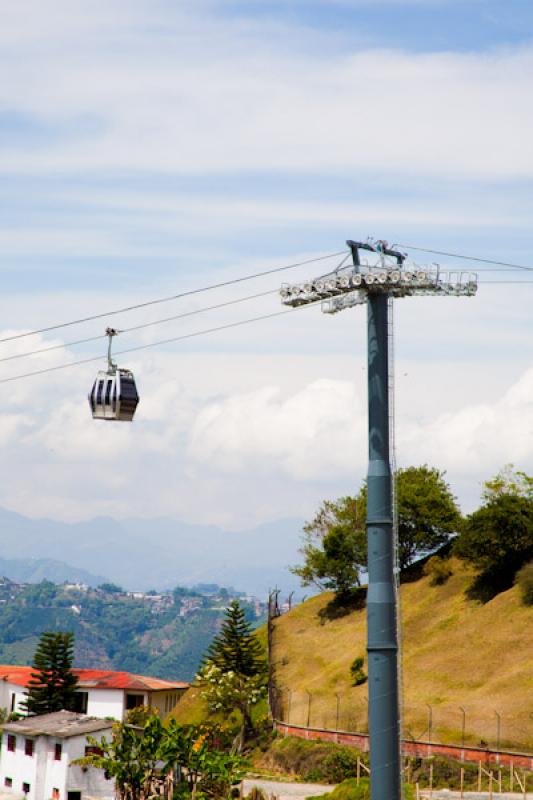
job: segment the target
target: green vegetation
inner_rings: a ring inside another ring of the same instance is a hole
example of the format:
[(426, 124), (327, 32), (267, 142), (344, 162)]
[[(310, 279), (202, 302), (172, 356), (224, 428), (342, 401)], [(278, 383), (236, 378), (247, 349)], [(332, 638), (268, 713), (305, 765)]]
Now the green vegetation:
[(72, 672), (74, 637), (72, 633), (46, 632), (41, 636), (32, 665), (35, 671), (32, 673), (28, 688), (28, 696), (24, 703), (26, 711), (30, 714), (42, 714), (74, 708), (78, 680)]
[(326, 742), (314, 742), (297, 738), (287, 737), (275, 739), (266, 751), (256, 758), (256, 765), (275, 774), (294, 775), (305, 781), (313, 782), (338, 783), (345, 779), (356, 775), (358, 755), (364, 764), (368, 765), (368, 758), (352, 747)]
[(165, 727), (158, 717), (144, 713), (125, 723), (115, 723), (111, 740), (87, 737), (94, 751), (76, 762), (84, 766), (93, 766), (104, 770), (115, 779), (117, 795), (121, 800), (144, 800), (149, 797), (165, 795), (169, 772), (179, 768), (183, 780), (179, 782), (179, 797), (186, 798), (210, 798), (214, 800), (225, 800), (229, 797), (232, 787), (238, 784), (244, 775), (246, 762), (240, 757), (230, 753), (224, 749), (220, 730), (205, 726), (200, 728), (179, 726), (173, 719)]
[(233, 601), (227, 609), (222, 628), (209, 647), (198, 675), (198, 682), (202, 688), (200, 695), (211, 713), (225, 713), (239, 712), (241, 721), (240, 729), (235, 741), (235, 747), (240, 753), (246, 742), (252, 737), (254, 730), (252, 715), (252, 707), (257, 705), (266, 692), (267, 667), (262, 647), (246, 621), (244, 610), (237, 601)]
[[(0, 663), (31, 664), (41, 634), (47, 631), (69, 631), (75, 633), (74, 666), (107, 669), (119, 669), (171, 679), (191, 680), (196, 673), (202, 657), (219, 627), (227, 598), (217, 595), (202, 595), (191, 590), (183, 590), (168, 597), (163, 605), (111, 591), (75, 588), (44, 581), (38, 584), (19, 587), (15, 584), (3, 596), (4, 602), (0, 604)], [(255, 619), (252, 608), (245, 605), (247, 619)]]
[[(302, 548), (303, 564), (292, 568), (292, 572), (300, 577), (304, 586), (315, 585), (321, 590), (330, 589), (340, 596), (347, 596), (351, 589), (359, 585), (360, 573), (367, 561), (366, 522), (366, 483), (356, 497), (344, 497), (335, 502), (325, 501), (313, 519), (304, 526), (304, 539)], [(398, 503), (398, 529), (400, 566), (403, 570), (418, 557), (446, 544), (452, 534), (460, 529), (461, 517), (454, 497), (444, 478), (444, 472), (424, 465), (397, 470), (396, 483)]]
[(313, 519), (304, 526), (304, 540), (301, 550), (304, 560), (303, 565), (291, 567), (291, 571), (300, 578), (304, 586), (314, 585), (321, 590), (331, 590), (342, 596), (347, 594), (353, 587), (359, 584), (359, 575), (362, 568), (366, 565), (367, 551), (365, 521), (366, 507), (364, 488), (356, 498), (344, 497), (336, 502), (325, 501)]
[(367, 675), (364, 670), (364, 657), (360, 656), (355, 658), (351, 665), (350, 670), (352, 681), (352, 686), (358, 686), (362, 684), (367, 681)]
[(461, 534), (455, 546), (456, 553), (474, 565), (478, 573), (472, 588), (473, 595), (483, 599), (491, 598), (498, 592), (509, 588), (513, 583), (517, 572), (522, 566), (533, 558), (533, 479), (521, 472), (515, 472), (509, 465), (493, 479), (485, 483), (481, 507), (467, 517)]
[[(368, 778), (361, 778), (359, 782), (354, 778), (344, 780), (331, 792), (319, 796), (319, 800), (325, 800), (326, 797), (329, 800), (370, 800), (370, 782)], [(412, 786), (404, 786), (403, 793), (404, 800), (414, 800), (414, 790)], [(308, 798), (308, 800), (316, 800), (316, 798)]]
[(453, 573), (451, 565), (450, 559), (435, 555), (428, 559), (424, 566), (423, 570), (424, 574), (430, 577), (430, 582), (432, 586), (438, 586), (444, 584), (450, 578)]
[(520, 591), (523, 603), (529, 606), (533, 606), (533, 560), (523, 566), (521, 570), (517, 573), (516, 582)]

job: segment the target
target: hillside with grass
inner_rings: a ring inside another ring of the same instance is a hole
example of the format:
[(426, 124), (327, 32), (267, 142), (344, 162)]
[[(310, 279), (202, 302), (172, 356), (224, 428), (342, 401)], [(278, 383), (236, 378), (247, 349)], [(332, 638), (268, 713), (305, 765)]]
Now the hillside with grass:
[[(432, 578), (419, 573), (401, 586), (404, 737), (425, 740), (429, 738), (430, 716), (432, 741), (461, 743), (463, 719), (465, 743), (475, 745), (496, 745), (498, 736), (502, 747), (533, 751), (533, 607), (523, 605), (517, 586), (500, 593), (486, 603), (470, 599), (468, 591), (475, 574), (461, 561), (452, 557), (449, 562), (452, 573), (442, 585), (432, 585)], [(295, 724), (341, 729), (367, 731), (367, 684), (354, 686), (350, 667), (357, 656), (365, 657), (362, 671), (366, 671), (366, 624), (363, 592), (349, 607), (338, 606), (332, 593), (321, 593), (274, 621), (274, 657), (275, 679), (278, 690), (278, 716)], [(203, 705), (193, 690), (176, 711), (184, 722), (190, 716), (199, 719)]]
[[(469, 599), (467, 591), (474, 576), (461, 560), (451, 559), (452, 574), (443, 585), (432, 585), (431, 577), (423, 576), (401, 586), (404, 736), (419, 739), (428, 738), (430, 713), (433, 740), (461, 742), (463, 707), (465, 711), (465, 741), (472, 744), (496, 743), (500, 714), (500, 742), (502, 746), (533, 749), (533, 607), (523, 605), (518, 588), (514, 587), (485, 603)], [(281, 691), (282, 714), (292, 722), (305, 725), (309, 715), (312, 726), (335, 727), (339, 697), (339, 728), (367, 730), (367, 685), (352, 686), (350, 667), (356, 656), (365, 656), (366, 624), (364, 607), (344, 609), (334, 605), (333, 595), (325, 593), (311, 599), (276, 621), (274, 639), (276, 682)]]

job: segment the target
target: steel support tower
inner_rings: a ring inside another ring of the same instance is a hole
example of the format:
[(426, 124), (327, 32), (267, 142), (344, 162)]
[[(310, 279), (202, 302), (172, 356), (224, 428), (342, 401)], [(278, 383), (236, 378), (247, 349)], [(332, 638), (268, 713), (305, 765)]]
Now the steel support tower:
[[(401, 800), (401, 774), (398, 639), (399, 631), (394, 531), (394, 518), (390, 445), (389, 350), (389, 298), (414, 295), (471, 296), (477, 291), (477, 275), (470, 273), (443, 272), (437, 267), (404, 269), (405, 254), (389, 249), (386, 242), (364, 243), (349, 240), (347, 244), (351, 251), (353, 264), (303, 284), (281, 286), (282, 303), (293, 307), (320, 302), (324, 312), (329, 314), (361, 304), (367, 304), (368, 318), (368, 435), (369, 453), (367, 497), (368, 577), (367, 610), (367, 632), (371, 800)], [(360, 250), (372, 252), (376, 263), (361, 263)]]

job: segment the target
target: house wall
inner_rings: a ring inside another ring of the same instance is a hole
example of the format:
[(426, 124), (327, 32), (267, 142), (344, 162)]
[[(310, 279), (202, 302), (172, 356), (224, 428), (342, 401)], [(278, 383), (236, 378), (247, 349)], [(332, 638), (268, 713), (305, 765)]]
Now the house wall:
[[(22, 783), (30, 783), (30, 791), (26, 796), (27, 800), (51, 800), (54, 788), (59, 790), (59, 800), (67, 800), (67, 791), (81, 791), (82, 798), (97, 797), (106, 800), (115, 800), (115, 786), (113, 780), (106, 780), (104, 771), (93, 768), (84, 768), (71, 762), (84, 756), (87, 743), (85, 735), (66, 739), (59, 739), (49, 736), (39, 736), (34, 738), (34, 753), (32, 757), (24, 756), (25, 737), (17, 735), (16, 751), (12, 753), (7, 750), (7, 731), (2, 739), (2, 757), (0, 761), (0, 794), (8, 794), (18, 798), (22, 793)], [(60, 761), (55, 760), (55, 743), (62, 744), (62, 756)], [(5, 776), (12, 778), (13, 784), (11, 789), (4, 787)], [(100, 733), (94, 738), (100, 738)]]
[[(31, 757), (25, 755), (25, 736), (16, 734), (16, 748), (14, 752), (8, 751), (7, 746), (8, 731), (5, 731), (2, 736), (2, 753), (0, 761), (0, 792), (12, 793), (18, 795), (22, 793), (22, 782), (30, 783), (30, 791), (27, 796), (28, 800), (36, 800), (37, 766), (38, 754), (37, 742), (34, 738), (34, 753)], [(5, 777), (12, 778), (12, 788), (10, 789), (5, 786)]]
[(163, 690), (149, 693), (148, 702), (151, 707), (158, 710), (162, 719), (171, 712), (179, 701), (187, 689), (173, 689), (171, 690)]
[(0, 707), (9, 713), (11, 712), (12, 694), (15, 693), (15, 704), (14, 711), (21, 713), (25, 713), (25, 711), (21, 704), (26, 698), (26, 688), (4, 681), (0, 681)]
[[(84, 756), (87, 743), (85, 735), (64, 740), (64, 754), (66, 766), (66, 780), (64, 786), (64, 790), (60, 795), (59, 800), (67, 800), (67, 791), (81, 791), (82, 799), (88, 797), (97, 797), (106, 800), (114, 800), (115, 794), (115, 785), (114, 780), (106, 780), (103, 770), (90, 767), (86, 768), (71, 763)], [(110, 738), (110, 731), (101, 731), (93, 737), (99, 740), (103, 734)], [(48, 784), (50, 794), (45, 794), (44, 798), (39, 798), (36, 800), (50, 800), (52, 784)]]
[(111, 717), (117, 720), (122, 720), (124, 715), (125, 701), (125, 694), (124, 690), (118, 689), (84, 689), (80, 687), (80, 691), (88, 691), (88, 698), (87, 715), (102, 718)]

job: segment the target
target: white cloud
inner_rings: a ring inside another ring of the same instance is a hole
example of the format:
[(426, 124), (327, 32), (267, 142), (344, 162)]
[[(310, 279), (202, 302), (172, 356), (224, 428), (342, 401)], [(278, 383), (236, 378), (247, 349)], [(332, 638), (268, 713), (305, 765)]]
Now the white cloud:
[(312, 383), (292, 396), (282, 398), (278, 387), (264, 387), (254, 392), (233, 396), (206, 406), (197, 416), (192, 430), (189, 455), (193, 458), (224, 470), (240, 472), (253, 467), (260, 473), (264, 470), (283, 470), (292, 478), (296, 480), (334, 478), (340, 474), (345, 475), (364, 462), (365, 438), (365, 417), (362, 403), (352, 383), (321, 379)]
[[(165, 33), (150, 26), (154, 16), (146, 4), (133, 4), (120, 24), (117, 4), (94, 3), (89, 15), (74, 4), (60, 4), (61, 22), (47, 13), (45, 4), (27, 2), (20, 13), (11, 12), (10, 42), (20, 36), (19, 47), (5, 54), (2, 67), (14, 77), (2, 84), (0, 99), (5, 109), (17, 109), (35, 117), (48, 130), (36, 147), (12, 145), (0, 159), (0, 168), (6, 172), (37, 173), (94, 170), (152, 170), (183, 173), (220, 173), (263, 169), (313, 173), (353, 170), (490, 178), (533, 176), (533, 156), (529, 145), (533, 123), (533, 111), (529, 103), (533, 58), (531, 49), (476, 54), (379, 52), (309, 53), (293, 45), (295, 30), (286, 29), (267, 42), (259, 26), (229, 22), (179, 8), (165, 12)], [(23, 31), (21, 20), (30, 20), (29, 31), (43, 30), (39, 46)]]

